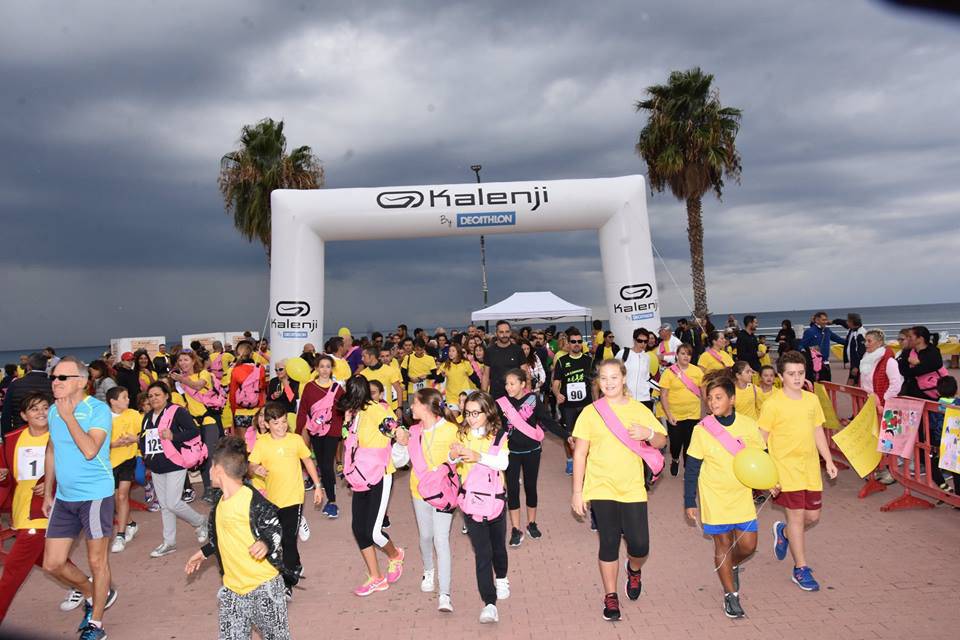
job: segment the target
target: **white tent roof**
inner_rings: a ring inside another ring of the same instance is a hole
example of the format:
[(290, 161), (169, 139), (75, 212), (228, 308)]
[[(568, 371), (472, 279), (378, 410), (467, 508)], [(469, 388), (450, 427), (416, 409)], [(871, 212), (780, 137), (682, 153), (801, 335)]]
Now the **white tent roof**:
[(592, 308), (579, 306), (564, 300), (551, 292), (517, 292), (506, 299), (491, 306), (475, 311), (471, 315), (471, 321), (492, 320), (543, 320), (550, 321), (568, 317), (575, 317), (580, 318), (592, 316)]

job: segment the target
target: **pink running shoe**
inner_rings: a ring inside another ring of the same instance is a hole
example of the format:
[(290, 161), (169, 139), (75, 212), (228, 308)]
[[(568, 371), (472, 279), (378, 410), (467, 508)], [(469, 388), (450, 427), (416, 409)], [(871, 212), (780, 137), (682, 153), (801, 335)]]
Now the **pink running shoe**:
[(364, 597), (378, 591), (384, 591), (388, 589), (389, 585), (386, 578), (381, 578), (379, 581), (373, 578), (369, 578), (366, 582), (354, 589), (354, 594), (360, 597)]
[(403, 563), (405, 554), (402, 548), (397, 549), (399, 556), (395, 559), (389, 559), (386, 577), (387, 582), (392, 584), (399, 580), (403, 571)]

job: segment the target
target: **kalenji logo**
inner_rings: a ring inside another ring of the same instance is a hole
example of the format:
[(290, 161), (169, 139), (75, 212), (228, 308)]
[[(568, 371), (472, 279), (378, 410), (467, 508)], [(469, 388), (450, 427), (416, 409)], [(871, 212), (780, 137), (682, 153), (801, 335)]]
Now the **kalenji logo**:
[(278, 316), (291, 317), (300, 317), (308, 315), (311, 310), (309, 303), (302, 301), (279, 301), (276, 305), (275, 309)]
[(648, 283), (639, 283), (641, 284), (626, 285), (622, 287), (619, 292), (620, 298), (625, 301), (645, 299), (651, 297), (653, 293), (652, 286)]
[(383, 208), (413, 208), (418, 207), (424, 202), (424, 195), (418, 191), (410, 190), (412, 191), (397, 191), (383, 192), (377, 195), (377, 204)]

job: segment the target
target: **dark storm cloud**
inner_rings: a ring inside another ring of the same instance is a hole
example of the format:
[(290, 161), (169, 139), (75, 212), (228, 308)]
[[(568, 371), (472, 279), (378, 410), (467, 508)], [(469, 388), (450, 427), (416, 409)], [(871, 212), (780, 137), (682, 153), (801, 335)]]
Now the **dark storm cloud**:
[[(723, 201), (705, 198), (707, 268), (712, 306), (724, 310), (943, 300), (942, 289), (918, 275), (958, 260), (944, 233), (955, 227), (960, 199), (960, 137), (954, 113), (960, 96), (957, 26), (867, 3), (706, 2), (662, 3), (503, 2), (480, 3), (267, 3), (251, 2), (83, 4), (67, 10), (59, 3), (7, 3), (0, 30), (0, 209), (3, 219), (4, 344), (11, 349), (36, 342), (95, 343), (117, 335), (184, 332), (262, 326), (268, 277), (263, 251), (236, 236), (215, 187), (219, 158), (234, 146), (241, 126), (267, 116), (285, 119), (290, 145), (310, 144), (325, 163), (328, 187), (471, 182), (470, 164), (481, 162), (484, 181), (610, 176), (645, 172), (632, 147), (645, 119), (632, 111), (645, 86), (664, 81), (670, 70), (700, 66), (713, 73), (723, 102), (745, 109), (739, 144), (745, 169), (741, 186), (728, 182)], [(469, 239), (331, 244), (327, 250), (327, 325), (461, 324), (480, 300), (477, 240)], [(580, 304), (603, 305), (599, 255), (595, 232), (489, 237), (487, 258), (492, 301), (519, 290), (549, 289)], [(653, 238), (668, 267), (656, 264), (666, 313), (685, 310), (672, 278), (689, 287), (684, 207), (666, 193), (648, 199)], [(84, 320), (65, 326), (23, 312), (41, 307), (65, 311)], [(908, 263), (890, 259), (904, 242), (912, 248)], [(824, 285), (823, 271), (843, 277)]]

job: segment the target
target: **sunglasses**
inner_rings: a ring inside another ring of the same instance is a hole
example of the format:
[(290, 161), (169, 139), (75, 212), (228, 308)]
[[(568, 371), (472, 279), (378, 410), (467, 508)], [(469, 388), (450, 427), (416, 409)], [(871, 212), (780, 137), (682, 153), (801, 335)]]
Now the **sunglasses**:
[(57, 380), (62, 382), (72, 378), (80, 378), (83, 376), (77, 375), (70, 375), (60, 374), (58, 375), (50, 374), (49, 377), (50, 380)]
[(581, 338), (581, 340), (569, 340), (568, 342), (571, 344), (581, 344), (584, 342)]
[(281, 372), (285, 370), (283, 367), (277, 367), (276, 370), (277, 372)]

